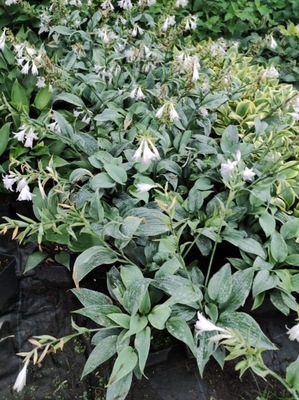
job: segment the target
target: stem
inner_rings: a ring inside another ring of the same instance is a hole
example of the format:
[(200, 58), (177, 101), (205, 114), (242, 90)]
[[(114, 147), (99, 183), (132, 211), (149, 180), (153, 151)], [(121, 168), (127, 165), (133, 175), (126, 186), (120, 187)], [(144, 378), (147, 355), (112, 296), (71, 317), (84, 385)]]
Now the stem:
[(280, 382), (288, 391), (290, 393), (291, 393), (294, 398), (294, 400), (299, 400), (299, 397), (295, 390), (291, 388), (287, 382), (283, 378), (273, 371), (269, 369), (269, 375), (270, 375)]
[(221, 222), (217, 232), (216, 240), (215, 240), (210, 259), (209, 261), (207, 273), (205, 279), (204, 287), (206, 288), (210, 277), (212, 265), (214, 260), (214, 257), (216, 252), (217, 246), (219, 242), (221, 231), (223, 227), (226, 214), (226, 212), (228, 209), (229, 204), (230, 204), (234, 197), (235, 193), (233, 189), (230, 189), (230, 191), (226, 202), (225, 207), (222, 213)]

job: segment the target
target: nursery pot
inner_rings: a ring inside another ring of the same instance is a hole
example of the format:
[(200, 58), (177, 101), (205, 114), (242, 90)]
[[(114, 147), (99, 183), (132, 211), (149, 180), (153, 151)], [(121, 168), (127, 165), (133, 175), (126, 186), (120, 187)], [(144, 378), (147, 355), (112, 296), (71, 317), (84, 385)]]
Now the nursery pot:
[(18, 281), (16, 274), (16, 261), (14, 257), (9, 255), (4, 254), (0, 254), (0, 312), (3, 311), (4, 306), (17, 294), (19, 286)]

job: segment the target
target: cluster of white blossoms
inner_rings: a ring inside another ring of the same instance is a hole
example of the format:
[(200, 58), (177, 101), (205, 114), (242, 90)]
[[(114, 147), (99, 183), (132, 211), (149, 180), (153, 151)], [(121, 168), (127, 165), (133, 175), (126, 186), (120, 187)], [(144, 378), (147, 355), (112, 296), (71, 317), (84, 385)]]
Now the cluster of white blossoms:
[(185, 20), (185, 29), (186, 31), (191, 30), (195, 30), (197, 27), (198, 16), (196, 15), (189, 15)]
[(199, 73), (200, 65), (199, 61), (198, 56), (194, 55), (195, 56), (191, 56), (184, 52), (182, 52), (182, 53), (176, 56), (177, 63), (176, 66), (181, 70), (188, 73), (190, 76), (191, 74), (191, 80), (194, 82), (198, 80), (199, 78)]
[(27, 183), (25, 179), (21, 178), (18, 177), (14, 172), (10, 171), (7, 175), (3, 176), (3, 184), (6, 189), (12, 191), (14, 191), (13, 186), (16, 182), (17, 183), (16, 190), (16, 192), (19, 192), (19, 196), (18, 196), (17, 200), (21, 201), (26, 200), (32, 200), (32, 196), (33, 196)]
[(163, 23), (162, 27), (162, 31), (166, 32), (170, 27), (175, 25), (176, 23), (175, 16), (171, 15), (173, 16), (167, 16)]
[(132, 8), (133, 6), (131, 0), (120, 0), (116, 3), (118, 3), (119, 7), (125, 10), (128, 10)]
[(176, 110), (172, 101), (168, 101), (162, 106), (158, 109), (155, 115), (156, 115), (156, 117), (160, 119), (161, 118), (165, 115), (167, 115), (169, 118), (171, 123), (179, 120), (180, 119), (179, 115)]
[(5, 3), (6, 6), (12, 6), (10, 5), (16, 4), (20, 1), (18, 0), (6, 0)]
[(235, 157), (236, 158), (233, 162), (229, 159), (224, 162), (221, 163), (221, 168), (220, 172), (222, 177), (225, 181), (229, 181), (233, 176), (236, 173), (240, 173), (244, 181), (252, 181), (255, 175), (256, 175), (252, 168), (245, 167), (244, 169), (240, 170), (239, 165), (240, 167), (241, 157), (241, 152), (238, 150)]
[(39, 71), (37, 70), (43, 65), (43, 54), (42, 50), (38, 51), (31, 47), (29, 47), (24, 44), (15, 44), (14, 47), (16, 54), (16, 60), (17, 64), (21, 67), (21, 73), (26, 76), (30, 71), (34, 75), (38, 75)]
[(19, 129), (19, 131), (15, 132), (13, 132), (14, 138), (23, 143), (25, 147), (29, 147), (32, 148), (33, 144), (33, 140), (38, 140), (38, 137), (32, 128), (23, 124)]
[(297, 121), (299, 120), (299, 98), (297, 98), (291, 103), (293, 104), (291, 104), (294, 111), (295, 112), (287, 113), (290, 115)]
[(268, 77), (268, 79), (275, 78), (275, 79), (279, 77), (279, 73), (275, 67), (273, 66), (271, 66), (265, 70), (262, 76), (263, 79), (267, 79)]
[(146, 97), (142, 90), (143, 89), (139, 86), (135, 86), (131, 92), (130, 94), (130, 98), (140, 100), (145, 98)]
[(143, 138), (141, 141), (139, 146), (135, 152), (133, 156), (133, 161), (138, 162), (142, 162), (146, 164), (148, 164), (152, 161), (161, 159), (159, 153), (157, 149), (150, 138)]

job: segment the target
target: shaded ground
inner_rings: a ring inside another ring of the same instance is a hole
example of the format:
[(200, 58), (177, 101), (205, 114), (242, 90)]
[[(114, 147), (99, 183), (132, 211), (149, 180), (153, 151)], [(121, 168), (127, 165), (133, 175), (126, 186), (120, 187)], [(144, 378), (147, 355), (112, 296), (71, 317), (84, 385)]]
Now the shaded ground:
[[(34, 366), (29, 369), (27, 386), (19, 395), (11, 390), (15, 379), (22, 365), (15, 353), (31, 349), (28, 339), (34, 335), (48, 334), (57, 337), (63, 336), (70, 332), (70, 312), (81, 307), (69, 290), (73, 286), (70, 275), (64, 267), (48, 265), (36, 269), (20, 279), (20, 291), (1, 312), (0, 319), (3, 323), (1, 336), (14, 335), (13, 337), (0, 342), (0, 400), (20, 399), (25, 400), (59, 400), (104, 400), (105, 386), (109, 372), (109, 365), (81, 381), (80, 377), (85, 362), (91, 350), (88, 336), (78, 339), (66, 345), (64, 351), (48, 356), (41, 367)], [(188, 358), (182, 345), (174, 347), (170, 352), (167, 361), (148, 367), (146, 371), (147, 378), (140, 381), (134, 381), (128, 400), (253, 400), (263, 392), (268, 383), (255, 377), (250, 372), (246, 372), (241, 383), (232, 363), (226, 365), (223, 372), (216, 363), (210, 362), (205, 372), (204, 380), (200, 379), (195, 360)], [(286, 319), (277, 314), (260, 315), (259, 322), (267, 335), (282, 350), (266, 354), (267, 364), (282, 374), (287, 364), (298, 356), (299, 344), (289, 341), (286, 335)], [(270, 391), (277, 394), (271, 399), (279, 399), (280, 387), (273, 383)], [(77, 323), (83, 325), (88, 322), (82, 318)], [(98, 282), (92, 282), (96, 286)]]

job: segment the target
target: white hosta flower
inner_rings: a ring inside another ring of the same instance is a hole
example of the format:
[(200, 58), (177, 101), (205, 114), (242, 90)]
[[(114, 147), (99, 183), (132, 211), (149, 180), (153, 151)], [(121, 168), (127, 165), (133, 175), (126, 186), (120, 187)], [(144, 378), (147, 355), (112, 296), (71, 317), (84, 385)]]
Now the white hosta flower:
[(29, 73), (30, 65), (29, 59), (24, 66), (23, 66), (21, 70), (21, 74), (27, 75)]
[(6, 0), (5, 3), (6, 6), (11, 6), (9, 5), (17, 4), (18, 0)]
[(4, 187), (8, 190), (13, 191), (13, 189), (12, 187), (18, 180), (17, 176), (12, 172), (10, 171), (8, 175), (3, 176), (3, 183)]
[(198, 18), (195, 14), (195, 16), (191, 16), (186, 19), (185, 28), (185, 30), (195, 30), (197, 27), (197, 22)]
[(16, 190), (20, 192), (20, 193), (17, 199), (19, 201), (27, 201), (32, 200), (33, 195), (32, 194), (28, 185), (24, 179), (21, 179), (18, 184)]
[(42, 88), (46, 87), (46, 85), (45, 78), (43, 77), (38, 77), (36, 85), (38, 88)]
[(162, 118), (163, 115), (166, 110), (166, 103), (158, 109), (155, 115), (157, 118)]
[(141, 27), (140, 28), (138, 24), (135, 24), (132, 32), (132, 36), (135, 37), (136, 37), (138, 33), (141, 35), (142, 35), (144, 31)]
[(146, 97), (142, 91), (141, 87), (140, 86), (136, 86), (132, 91), (130, 94), (130, 98), (136, 98), (138, 100), (144, 99)]
[(200, 65), (198, 61), (199, 60), (194, 59), (193, 64), (192, 77), (192, 81), (194, 82), (198, 80), (199, 78), (199, 71)]
[(3, 51), (5, 47), (5, 43), (6, 37), (5, 30), (4, 28), (3, 32), (0, 37), (0, 50), (2, 50)]
[(221, 172), (220, 170), (223, 179), (226, 180), (230, 180), (235, 169), (237, 164), (237, 161), (231, 161), (229, 158), (227, 161), (222, 163), (221, 166)]
[(167, 31), (171, 26), (175, 25), (176, 21), (175, 20), (175, 16), (167, 16), (162, 26), (162, 31)]
[(255, 173), (252, 168), (250, 168), (246, 167), (242, 172), (242, 176), (245, 181), (252, 181), (254, 179)]
[(28, 147), (32, 148), (33, 144), (33, 140), (38, 140), (38, 136), (34, 133), (33, 129), (30, 129), (28, 133), (26, 133), (24, 145), (24, 147)]
[(31, 73), (34, 75), (38, 75), (38, 69), (36, 64), (35, 61), (32, 61), (31, 69)]
[(263, 78), (277, 78), (279, 77), (279, 73), (275, 67), (274, 66), (270, 66), (272, 67), (267, 68), (264, 73), (263, 76)]
[(13, 132), (13, 136), (19, 141), (23, 143), (25, 139), (25, 135), (27, 130), (27, 127), (24, 125), (23, 125), (19, 128), (21, 129), (17, 132)]
[(133, 156), (133, 159), (135, 162), (142, 161), (146, 164), (148, 164), (152, 161), (161, 159), (158, 151), (150, 139), (143, 139), (140, 144), (138, 148), (135, 152)]
[(112, 11), (114, 10), (114, 6), (112, 5), (110, 0), (108, 0), (104, 1), (101, 5), (101, 7), (104, 9), (108, 9), (108, 8)]
[(120, 7), (126, 10), (131, 9), (133, 6), (131, 0), (119, 0), (118, 3), (119, 7)]
[(199, 312), (198, 311), (197, 316), (198, 320), (196, 321), (195, 328), (198, 332), (200, 334), (204, 332), (213, 331), (227, 332), (226, 331), (226, 329), (217, 326), (208, 320)]
[(22, 369), (19, 373), (14, 384), (13, 389), (14, 390), (18, 392), (23, 391), (21, 390), (25, 387), (26, 383), (27, 368), (29, 363), (29, 360), (27, 360), (24, 365)]
[(169, 113), (170, 121), (173, 122), (178, 121), (180, 118), (172, 103), (170, 103), (169, 108)]
[(188, 4), (188, 0), (176, 0), (175, 7), (186, 7)]
[(287, 334), (289, 335), (289, 339), (293, 341), (295, 340), (299, 342), (299, 323), (297, 324), (290, 329), (288, 329)]
[(147, 192), (153, 188), (157, 186), (157, 185), (154, 184), (140, 183), (138, 184), (137, 185), (137, 191), (141, 193)]
[(275, 40), (272, 35), (270, 35), (269, 40), (269, 48), (273, 50), (275, 50), (278, 46), (277, 42)]

